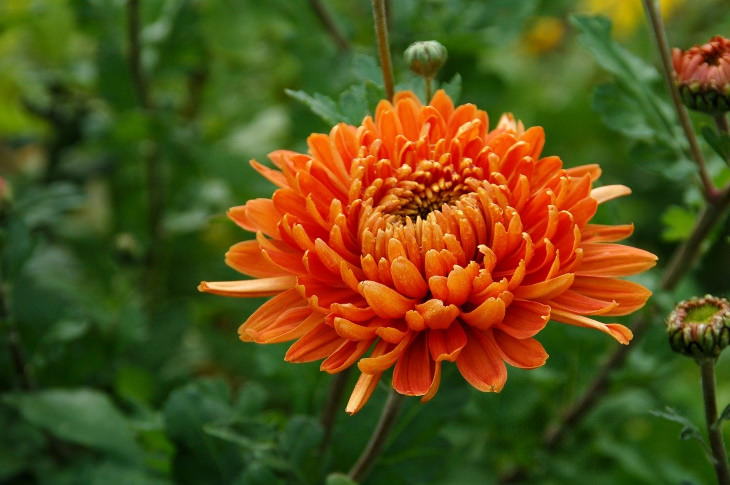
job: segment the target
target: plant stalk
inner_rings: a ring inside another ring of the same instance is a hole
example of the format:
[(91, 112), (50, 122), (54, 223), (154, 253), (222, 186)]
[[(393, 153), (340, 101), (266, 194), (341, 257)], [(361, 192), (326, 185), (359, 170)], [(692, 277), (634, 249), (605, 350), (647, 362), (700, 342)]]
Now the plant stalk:
[(705, 197), (711, 203), (717, 196), (717, 191), (709, 175), (704, 158), (686, 108), (681, 101), (679, 92), (674, 82), (671, 54), (661, 14), (658, 9), (656, 0), (642, 0), (655, 39), (662, 63), (662, 73), (671, 96), (673, 105), (683, 131), (689, 144), (690, 154), (697, 165)]
[(345, 52), (350, 51), (350, 46), (349, 42), (337, 25), (329, 11), (325, 7), (320, 0), (308, 0), (311, 8), (322, 25), (334, 42), (340, 51)]
[(350, 478), (356, 482), (361, 482), (367, 475), (380, 454), (390, 431), (395, 422), (401, 406), (406, 397), (391, 389), (388, 397), (382, 411), (379, 421), (368, 443), (357, 461), (348, 474)]
[(728, 122), (727, 116), (725, 113), (722, 113), (714, 115), (714, 119), (719, 132), (726, 135), (730, 135), (730, 125)]
[(708, 359), (700, 363), (702, 389), (707, 427), (710, 444), (714, 461), (713, 465), (717, 476), (718, 485), (730, 485), (730, 470), (728, 467), (728, 459), (721, 432), (721, 429), (718, 422), (718, 414), (716, 396), (715, 359)]
[(433, 95), (433, 82), (432, 78), (426, 77), (424, 77), (425, 89), (425, 98), (426, 103), (430, 103), (431, 99)]
[(394, 93), (394, 78), (388, 38), (388, 28), (387, 15), (385, 5), (385, 0), (371, 0), (375, 30), (377, 41), (381, 70), (383, 75), (384, 87), (387, 99), (392, 100)]
[(329, 446), (334, 429), (334, 424), (336, 419), (336, 415), (342, 401), (342, 398), (351, 372), (351, 368), (347, 368), (333, 376), (325, 408), (322, 414), (321, 423), (323, 430), (323, 438), (319, 449), (324, 452)]

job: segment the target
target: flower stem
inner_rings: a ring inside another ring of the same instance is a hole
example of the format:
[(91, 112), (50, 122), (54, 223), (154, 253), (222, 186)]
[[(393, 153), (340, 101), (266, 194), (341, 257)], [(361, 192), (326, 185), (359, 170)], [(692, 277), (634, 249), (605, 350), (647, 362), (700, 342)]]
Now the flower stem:
[(429, 103), (432, 97), (433, 93), (433, 82), (432, 78), (426, 77), (424, 77), (425, 89), (425, 93), (426, 103)]
[(330, 443), (334, 427), (337, 410), (339, 409), (348, 379), (351, 373), (351, 368), (348, 368), (343, 371), (333, 376), (325, 409), (322, 414), (321, 421), (323, 432), (323, 438), (320, 447), (321, 452), (326, 450)]
[[(159, 160), (159, 152), (157, 144), (152, 142), (146, 149), (143, 155), (145, 171), (148, 206), (147, 224), (149, 237), (145, 271), (145, 280), (148, 298), (151, 301), (157, 287), (157, 268), (160, 252), (160, 241), (162, 237), (163, 200), (162, 175)], [(134, 89), (135, 89), (140, 107), (149, 114), (154, 108), (154, 104), (149, 93), (148, 81), (144, 74), (142, 63), (142, 52), (140, 36), (141, 25), (140, 16), (140, 0), (127, 0), (127, 24), (128, 64)]]
[(349, 472), (349, 477), (356, 482), (362, 481), (367, 475), (380, 454), (390, 431), (395, 422), (401, 406), (404, 400), (404, 396), (391, 389), (390, 393), (383, 408), (379, 421), (365, 448), (355, 464)]
[(717, 476), (718, 485), (730, 485), (730, 472), (727, 455), (724, 445), (720, 427), (717, 422), (718, 418), (716, 395), (715, 360), (708, 359), (700, 363), (702, 390), (704, 402), (706, 422), (710, 444), (714, 461), (713, 465)]
[(349, 42), (337, 25), (329, 11), (325, 7), (320, 0), (309, 0), (310, 7), (311, 7), (321, 24), (328, 33), (340, 51), (345, 52), (349, 50), (350, 46)]
[(700, 148), (686, 108), (681, 101), (678, 90), (673, 81), (673, 71), (670, 51), (661, 15), (657, 6), (656, 0), (642, 0), (655, 39), (662, 63), (662, 72), (681, 126), (689, 145), (690, 154), (697, 165), (705, 196), (708, 201), (712, 201), (717, 198), (717, 191), (708, 173), (704, 157)]
[(730, 135), (730, 125), (728, 122), (727, 115), (724, 113), (719, 113), (714, 116), (715, 122), (720, 133), (722, 133), (726, 135)]
[(394, 81), (392, 64), (389, 46), (388, 33), (387, 17), (385, 5), (385, 0), (371, 0), (376, 35), (381, 69), (383, 75), (384, 87), (387, 99), (392, 100), (394, 93)]

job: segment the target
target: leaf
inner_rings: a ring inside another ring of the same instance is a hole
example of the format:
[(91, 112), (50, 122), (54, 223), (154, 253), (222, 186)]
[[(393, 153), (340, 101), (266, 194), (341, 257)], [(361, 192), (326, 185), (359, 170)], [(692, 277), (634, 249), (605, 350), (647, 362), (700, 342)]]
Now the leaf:
[(332, 473), (327, 476), (326, 480), (325, 485), (357, 485), (357, 482), (352, 479), (347, 475), (342, 473)]
[(592, 107), (600, 116), (603, 122), (611, 129), (621, 133), (630, 138), (639, 139), (650, 139), (654, 134), (654, 129), (647, 123), (647, 119), (627, 92), (614, 83), (598, 85), (593, 94)]
[(679, 424), (683, 426), (678, 437), (683, 440), (688, 440), (693, 438), (699, 441), (705, 448), (707, 450), (707, 444), (703, 436), (696, 425), (687, 418), (681, 415), (674, 409), (668, 406), (667, 406), (664, 411), (654, 410), (650, 411), (651, 414)]
[(715, 423), (713, 423), (713, 429), (717, 429), (717, 428), (721, 427), (723, 421), (730, 420), (730, 404), (728, 404), (723, 410)]
[(580, 31), (579, 40), (585, 47), (589, 49), (601, 66), (619, 78), (626, 81), (637, 81), (643, 83), (649, 83), (658, 79), (658, 72), (651, 66), (647, 65), (644, 61), (630, 53), (613, 40), (611, 36), (612, 25), (610, 20), (601, 16), (575, 15), (570, 18), (570, 23)]
[(301, 468), (303, 462), (306, 457), (316, 451), (323, 436), (323, 431), (321, 425), (315, 418), (308, 416), (294, 416), (287, 424), (280, 437), (280, 447), (282, 452), (296, 468)]
[(297, 91), (286, 89), (286, 94), (306, 105), (312, 112), (320, 117), (323, 121), (332, 126), (343, 120), (343, 116), (339, 111), (336, 102), (328, 97), (318, 93), (310, 95), (302, 91)]
[(105, 451), (135, 461), (139, 460), (142, 452), (135, 440), (135, 436), (129, 421), (115, 406), (107, 396), (99, 391), (88, 389), (62, 390), (58, 389), (24, 393), (10, 394), (3, 396), (3, 401), (17, 409), (27, 421), (35, 425), (44, 428), (57, 437), (75, 443)]
[(703, 136), (707, 142), (724, 161), (730, 164), (730, 135), (723, 133), (719, 133), (717, 132), (709, 126), (703, 126), (701, 129)]
[(661, 220), (665, 227), (662, 233), (662, 238), (666, 241), (682, 241), (688, 238), (695, 224), (695, 215), (685, 208), (677, 206), (670, 206), (663, 214)]
[(447, 93), (456, 105), (461, 95), (462, 87), (462, 79), (460, 74), (457, 73), (447, 82), (442, 83), (440, 87)]

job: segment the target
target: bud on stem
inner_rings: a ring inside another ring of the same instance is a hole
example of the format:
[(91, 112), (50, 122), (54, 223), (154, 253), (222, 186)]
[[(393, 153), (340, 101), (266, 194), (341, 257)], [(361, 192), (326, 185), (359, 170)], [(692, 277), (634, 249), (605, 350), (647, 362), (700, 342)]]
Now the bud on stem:
[(702, 298), (693, 298), (679, 303), (668, 317), (667, 324), (667, 330), (671, 347), (676, 352), (693, 357), (699, 362), (716, 359), (724, 348), (730, 343), (730, 302), (725, 299), (707, 295)]
[(436, 41), (420, 41), (412, 44), (405, 50), (404, 55), (405, 60), (411, 71), (420, 76), (424, 79), (426, 88), (426, 96), (428, 102), (432, 94), (432, 82), (438, 72), (444, 64), (448, 56), (446, 48), (440, 43)]

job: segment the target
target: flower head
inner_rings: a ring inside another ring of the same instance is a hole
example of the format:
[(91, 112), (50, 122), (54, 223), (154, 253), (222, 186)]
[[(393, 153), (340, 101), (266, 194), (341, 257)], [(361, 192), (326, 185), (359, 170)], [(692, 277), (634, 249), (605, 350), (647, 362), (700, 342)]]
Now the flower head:
[(286, 361), (305, 362), (323, 359), (321, 369), (332, 374), (357, 364), (361, 374), (346, 409), (356, 413), (370, 396), (383, 372), (394, 366), (392, 384), (398, 393), (431, 399), (438, 390), (443, 361), (455, 362), (462, 376), (478, 390), (500, 392), (507, 378), (506, 364), (527, 369), (544, 365), (548, 355), (535, 337), (550, 320), (596, 329), (627, 345), (632, 331), (618, 323), (602, 323), (592, 317), (625, 315), (642, 307), (651, 293), (641, 285), (616, 278), (645, 271), (656, 263), (652, 253), (614, 243), (631, 235), (633, 225), (606, 226), (589, 223), (599, 204), (631, 192), (621, 185), (592, 188), (601, 171), (596, 164), (565, 169), (559, 157), (541, 157), (544, 140), (542, 127), (526, 128), (507, 114), (490, 131), (487, 114), (469, 103), (458, 107), (440, 90), (426, 107), (410, 92), (397, 93), (394, 102), (380, 101), (374, 119), (367, 116), (359, 127), (339, 123), (327, 134), (313, 134), (308, 138), (309, 154), (278, 150), (270, 155), (276, 170), (252, 161), (255, 170), (278, 186), (271, 199), (254, 199), (228, 213), (239, 226), (256, 233), (256, 239), (235, 244), (226, 255), (227, 264), (256, 280), (200, 283), (200, 290), (229, 296), (248, 297), (276, 295), (248, 318), (238, 331), (242, 340), (269, 343), (297, 340), (286, 353)]
[(695, 46), (685, 51), (675, 48), (673, 52), (673, 65), (675, 73), (675, 79), (684, 102), (689, 108), (713, 114), (730, 111), (730, 40), (721, 36), (715, 36), (706, 44), (699, 46)]
[(667, 322), (667, 330), (671, 347), (675, 351), (698, 359), (717, 358), (721, 352), (730, 342), (730, 302), (725, 299), (707, 295), (701, 298), (694, 298), (680, 302), (668, 317)]

